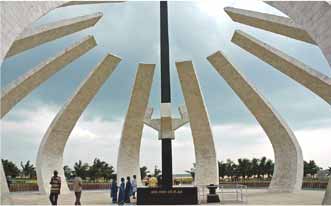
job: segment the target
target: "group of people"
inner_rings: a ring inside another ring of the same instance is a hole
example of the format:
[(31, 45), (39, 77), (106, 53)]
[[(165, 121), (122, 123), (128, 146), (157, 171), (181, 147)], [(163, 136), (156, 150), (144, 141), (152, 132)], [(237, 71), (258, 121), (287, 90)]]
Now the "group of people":
[(136, 175), (133, 175), (133, 179), (131, 180), (132, 179), (128, 176), (126, 179), (126, 183), (125, 180), (123, 177), (119, 180), (121, 181), (119, 186), (118, 187), (116, 179), (113, 179), (111, 186), (111, 194), (112, 202), (115, 203), (122, 205), (125, 203), (130, 203), (130, 198), (136, 199), (137, 185)]
[(157, 178), (154, 176), (149, 175), (148, 174), (147, 179), (144, 180), (145, 186), (152, 187), (157, 187), (159, 183), (160, 184), (161, 182), (161, 176), (157, 176), (159, 177)]
[[(50, 194), (49, 198), (52, 205), (57, 205), (58, 196), (59, 196), (61, 189), (61, 179), (59, 175), (58, 177), (58, 171), (54, 170), (53, 175), (51, 178), (50, 183), (51, 187), (50, 190)], [(75, 205), (81, 205), (80, 198), (81, 198), (82, 188), (82, 180), (80, 177), (76, 176), (74, 177), (73, 186), (73, 190), (75, 193), (76, 200), (75, 201)]]
[[(135, 174), (132, 179), (128, 176), (125, 180), (122, 176), (119, 186), (118, 185), (115, 177), (111, 184), (111, 194), (112, 202), (121, 205), (131, 202), (131, 197), (136, 200), (137, 184), (137, 180)], [(61, 190), (61, 178), (58, 174), (58, 171), (54, 170), (52, 178), (51, 176), (50, 185), (51, 185), (49, 198), (52, 205), (57, 205), (57, 201)], [(75, 176), (73, 182), (73, 190), (75, 193), (76, 200), (75, 201), (75, 205), (81, 205), (80, 201), (82, 192), (82, 180), (79, 176)], [(150, 175), (149, 174), (145, 182), (145, 185), (151, 187), (157, 187), (158, 183), (162, 180), (157, 178)]]

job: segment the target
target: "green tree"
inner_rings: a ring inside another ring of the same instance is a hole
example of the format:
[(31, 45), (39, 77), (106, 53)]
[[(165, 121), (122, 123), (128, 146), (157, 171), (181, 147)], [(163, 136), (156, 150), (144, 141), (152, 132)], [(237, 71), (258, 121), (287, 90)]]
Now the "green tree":
[(114, 173), (115, 171), (113, 166), (106, 163), (103, 168), (103, 177), (105, 180), (109, 180), (113, 178), (114, 178)]
[(22, 171), (22, 175), (27, 178), (36, 178), (36, 172), (35, 168), (33, 164), (30, 164), (30, 161), (28, 161), (24, 164), (23, 164), (22, 160), (20, 164), (21, 165)]
[(267, 160), (267, 159), (266, 157), (262, 157), (259, 162), (258, 169), (258, 177), (259, 179), (261, 175), (263, 176), (267, 174), (266, 164)]
[(105, 163), (106, 165), (106, 163), (102, 161), (98, 158), (95, 158), (93, 162), (92, 166), (90, 166), (89, 171), (89, 177), (93, 180), (95, 180), (101, 177), (102, 175), (102, 169), (104, 165)]
[(222, 161), (218, 161), (219, 178), (220, 176), (223, 180), (226, 175), (226, 165), (227, 167), (226, 163), (225, 163)]
[(237, 170), (239, 175), (244, 179), (247, 177), (245, 176), (249, 176), (251, 169), (251, 165), (250, 160), (245, 158), (243, 159), (240, 158), (236, 161), (238, 161), (238, 166)]
[(154, 172), (153, 176), (156, 177), (157, 177), (161, 174), (161, 170), (159, 169), (158, 169), (157, 165), (155, 165)]
[(258, 178), (260, 177), (259, 164), (259, 159), (255, 158), (254, 157), (251, 161), (251, 167), (250, 176), (257, 176)]
[(228, 178), (229, 176), (232, 181), (233, 178), (236, 174), (237, 166), (231, 159), (227, 159), (225, 165), (225, 173)]
[(65, 177), (66, 179), (70, 179), (73, 175), (74, 171), (67, 165), (66, 164), (63, 168)]
[(307, 174), (308, 174), (313, 177), (314, 176), (316, 175), (319, 170), (321, 170), (321, 168), (316, 164), (314, 160), (310, 160), (309, 162), (304, 161), (304, 175), (306, 178)]
[(80, 177), (85, 180), (88, 175), (89, 171), (89, 167), (88, 163), (84, 163), (84, 165), (80, 159), (79, 161), (74, 164), (74, 171), (75, 175), (79, 176)]
[(146, 166), (144, 166), (140, 168), (141, 179), (143, 180), (150, 172), (148, 170)]
[(15, 178), (17, 176), (21, 173), (20, 172), (19, 168), (15, 165), (16, 164), (6, 159), (1, 159), (2, 161), (4, 171), (6, 176), (10, 176)]
[(272, 160), (270, 160), (270, 159), (266, 161), (265, 167), (265, 171), (269, 179), (273, 174), (274, 168), (274, 164)]
[(100, 178), (109, 179), (113, 176), (114, 172), (114, 170), (113, 166), (110, 165), (104, 161), (100, 160), (99, 158), (95, 158), (93, 162), (92, 166), (89, 167), (89, 175), (92, 180), (96, 180)]

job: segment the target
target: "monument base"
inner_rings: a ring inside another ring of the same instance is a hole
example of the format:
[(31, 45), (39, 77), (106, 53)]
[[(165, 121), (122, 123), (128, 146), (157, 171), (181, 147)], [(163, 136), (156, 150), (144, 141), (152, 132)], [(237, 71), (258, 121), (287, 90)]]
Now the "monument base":
[(216, 194), (208, 194), (207, 197), (207, 203), (219, 203), (220, 201), (219, 196)]
[(198, 194), (197, 187), (174, 187), (166, 189), (164, 188), (155, 188), (143, 187), (139, 187), (137, 190), (137, 205), (191, 205), (198, 204)]

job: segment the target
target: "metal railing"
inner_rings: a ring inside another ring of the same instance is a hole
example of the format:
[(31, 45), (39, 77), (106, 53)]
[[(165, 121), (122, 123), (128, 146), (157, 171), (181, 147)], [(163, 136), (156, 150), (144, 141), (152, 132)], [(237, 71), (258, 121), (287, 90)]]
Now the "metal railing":
[[(248, 200), (247, 195), (247, 187), (246, 185), (238, 184), (220, 184), (217, 189), (216, 192), (218, 195), (220, 199), (220, 203), (223, 204), (229, 203), (234, 204), (232, 203), (239, 204), (247, 204)], [(207, 202), (207, 195), (209, 192), (207, 185), (197, 185), (198, 189), (198, 193), (199, 203), (202, 204), (206, 204)]]
[(219, 195), (221, 203), (236, 203), (247, 204), (248, 199), (247, 198), (247, 187), (246, 185), (236, 184), (230, 185), (228, 184), (224, 185), (220, 184), (218, 189), (217, 192)]

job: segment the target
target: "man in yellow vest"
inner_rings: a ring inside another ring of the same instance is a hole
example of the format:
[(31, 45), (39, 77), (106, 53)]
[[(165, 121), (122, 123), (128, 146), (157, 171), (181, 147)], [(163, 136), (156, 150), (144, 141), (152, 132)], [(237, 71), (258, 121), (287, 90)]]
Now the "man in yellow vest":
[(51, 178), (50, 184), (51, 186), (50, 192), (50, 196), (49, 197), (52, 205), (57, 205), (58, 195), (60, 194), (61, 186), (61, 179), (58, 175), (58, 171), (54, 170), (53, 174), (55, 175)]
[(149, 180), (149, 187), (157, 187), (158, 183), (157, 178), (153, 176), (154, 177), (150, 176), (148, 177), (150, 177)]

